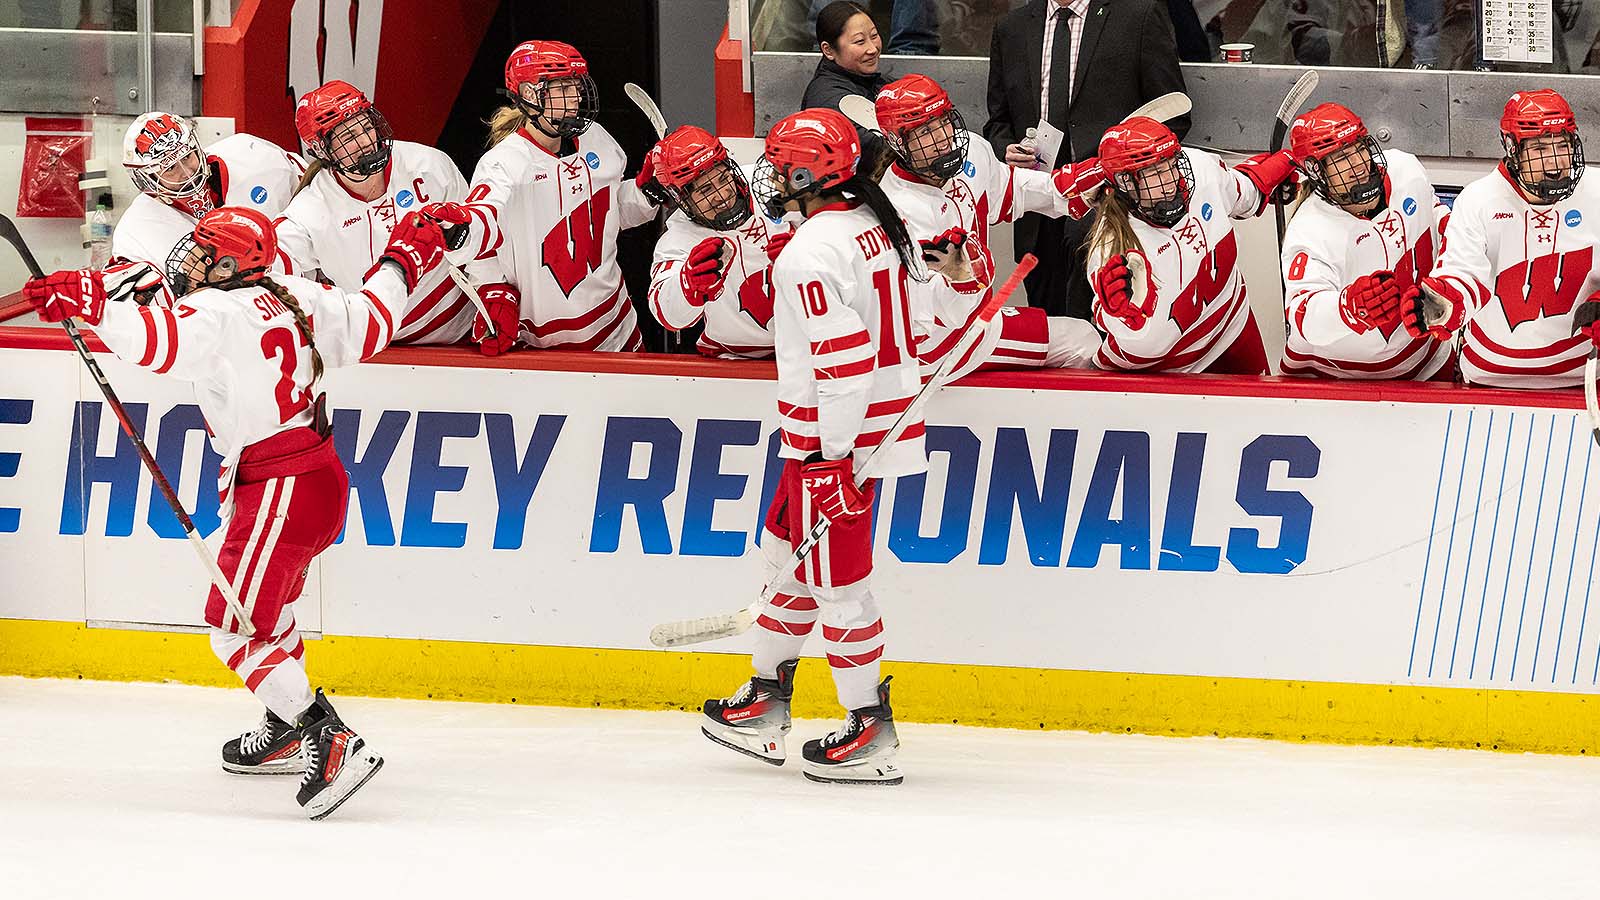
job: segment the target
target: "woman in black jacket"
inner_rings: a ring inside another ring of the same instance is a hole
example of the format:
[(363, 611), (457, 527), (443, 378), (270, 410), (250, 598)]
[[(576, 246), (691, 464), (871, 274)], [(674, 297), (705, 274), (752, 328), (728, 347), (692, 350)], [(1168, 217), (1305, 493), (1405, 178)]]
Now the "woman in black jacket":
[[(821, 10), (816, 18), (816, 35), (823, 57), (804, 93), (801, 108), (825, 108), (838, 110), (841, 97), (853, 94), (873, 100), (889, 80), (879, 72), (882, 49), (882, 40), (866, 7), (852, 0), (837, 0)], [(874, 171), (867, 166), (886, 158), (886, 149), (877, 133), (857, 126), (862, 148), (862, 170)]]

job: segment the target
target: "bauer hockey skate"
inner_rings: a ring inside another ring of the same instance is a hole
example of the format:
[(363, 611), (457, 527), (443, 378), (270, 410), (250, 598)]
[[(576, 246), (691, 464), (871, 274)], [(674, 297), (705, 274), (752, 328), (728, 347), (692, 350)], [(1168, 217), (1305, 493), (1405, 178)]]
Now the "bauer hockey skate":
[(894, 762), (899, 744), (891, 708), (889, 691), (890, 675), (878, 687), (879, 704), (849, 711), (842, 727), (819, 740), (807, 741), (803, 748), (804, 775), (815, 782), (850, 784), (899, 785), (904, 777)]
[(777, 679), (754, 677), (747, 682), (730, 698), (706, 700), (703, 709), (706, 720), (702, 724), (702, 733), (713, 742), (776, 766), (782, 766), (786, 759), (786, 737), (791, 728), (790, 705), (797, 660), (789, 660), (777, 665)]
[(375, 775), (384, 763), (383, 758), (371, 750), (365, 741), (344, 723), (318, 688), (314, 705), (301, 719), (306, 767), (297, 800), (311, 820), (320, 820), (333, 812)]
[(269, 710), (265, 714), (261, 723), (256, 729), (227, 742), (222, 749), (222, 766), (225, 771), (236, 774), (301, 775), (305, 768), (301, 731), (278, 717)]

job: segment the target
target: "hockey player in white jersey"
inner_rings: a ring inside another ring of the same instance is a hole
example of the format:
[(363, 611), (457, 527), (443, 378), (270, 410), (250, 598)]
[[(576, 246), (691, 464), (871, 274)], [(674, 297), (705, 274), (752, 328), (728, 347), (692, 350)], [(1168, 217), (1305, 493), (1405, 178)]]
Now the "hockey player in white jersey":
[[(986, 140), (967, 131), (963, 119), (942, 87), (926, 75), (912, 74), (886, 85), (876, 97), (875, 112), (895, 161), (882, 178), (881, 185), (917, 241), (934, 243), (961, 238), (982, 283), (992, 284), (994, 267), (988, 241), (990, 227), (1032, 211), (1056, 217), (1067, 213), (1067, 200), (1054, 187), (1052, 173), (1009, 167), (998, 160)], [(1101, 339), (1089, 321), (1065, 317), (1048, 317), (1041, 307), (1007, 307), (987, 325), (983, 339), (972, 345), (952, 371), (952, 379), (978, 368), (1055, 367), (1091, 367)], [(934, 280), (931, 301), (916, 309), (918, 353), (926, 367), (937, 367), (981, 305), (986, 292), (943, 292)]]
[[(784, 763), (795, 667), (802, 646), (818, 620), (839, 701), (848, 711), (844, 725), (819, 740), (807, 741), (802, 750), (806, 777), (826, 782), (899, 784), (903, 777), (894, 759), (898, 743), (889, 696), (889, 679), (878, 680), (885, 630), (869, 583), (872, 566), (871, 513), (877, 478), (925, 472), (924, 424), (912, 421), (895, 443), (883, 448), (870, 478), (858, 488), (855, 474), (918, 393), (922, 376), (914, 348), (908, 285), (918, 251), (894, 207), (870, 178), (855, 173), (860, 160), (859, 137), (849, 120), (835, 110), (811, 109), (784, 118), (770, 129), (751, 187), (768, 211), (795, 210), (805, 218), (773, 266), (774, 324), (783, 471), (766, 519), (762, 545), (771, 577), (781, 578), (779, 591), (757, 621), (754, 677), (729, 698), (705, 701), (702, 731), (715, 742), (776, 765)], [(832, 525), (804, 563), (791, 573), (778, 571), (822, 516)], [(949, 281), (974, 279), (964, 257), (951, 253), (940, 260)]]
[(507, 351), (515, 342), (541, 349), (636, 351), (644, 347), (635, 312), (617, 260), (618, 231), (653, 221), (657, 206), (641, 187), (651, 181), (649, 158), (636, 179), (624, 179), (625, 154), (609, 133), (594, 121), (598, 100), (586, 61), (572, 46), (556, 41), (527, 41), (513, 50), (505, 65), (505, 85), (514, 105), (499, 110), (491, 120), (491, 147), (477, 164), (466, 204), (435, 204), (431, 214), (449, 224), (470, 224), (470, 235), (462, 249), (449, 252), (452, 262), (463, 266), (476, 284), (505, 284), (503, 296), (484, 299), (500, 336), (484, 336), (480, 346), (489, 354)]
[(1572, 109), (1556, 91), (1545, 89), (1514, 93), (1504, 108), (1500, 124), (1505, 156), (1496, 171), (1466, 186), (1453, 205), (1444, 249), (1432, 273), (1402, 298), (1402, 320), (1409, 333), (1446, 342), (1461, 334), (1460, 370), (1467, 383), (1516, 388), (1559, 388), (1581, 384), (1590, 340), (1576, 330), (1573, 309), (1600, 288), (1600, 268), (1595, 265), (1596, 244), (1600, 244), (1600, 181), (1584, 178), (1583, 148)]
[(124, 134), (123, 163), (139, 193), (116, 224), (112, 239), (112, 257), (119, 260), (147, 262), (163, 272), (174, 245), (191, 234), (200, 216), (223, 205), (253, 209), (273, 219), (287, 206), (306, 165), (299, 157), (248, 133), (225, 137), (202, 151), (193, 124), (179, 115), (155, 111), (139, 116)]
[(1356, 114), (1336, 103), (1323, 103), (1296, 118), (1289, 131), (1290, 150), (1312, 191), (1287, 227), (1281, 256), (1288, 328), (1282, 373), (1356, 379), (1453, 379), (1454, 369), (1449, 344), (1411, 336), (1401, 325), (1401, 296), (1432, 270), (1448, 208), (1438, 201), (1426, 171), (1414, 156), (1396, 149), (1381, 150)]
[(1094, 320), (1106, 334), (1095, 361), (1101, 368), (1116, 370), (1266, 374), (1269, 366), (1237, 262), (1238, 250), (1231, 220), (1260, 214), (1269, 195), (1293, 173), (1294, 165), (1287, 151), (1259, 155), (1230, 168), (1212, 153), (1181, 147), (1172, 132), (1155, 120), (1136, 116), (1109, 129), (1100, 142), (1098, 160), (1113, 188), (1101, 194), (1088, 244), (1088, 272), (1095, 293)]
[[(357, 290), (388, 243), (390, 232), (405, 214), (435, 202), (465, 200), (468, 185), (451, 159), (437, 148), (395, 139), (386, 120), (361, 91), (344, 81), (331, 81), (303, 95), (296, 104), (296, 128), (312, 162), (299, 190), (277, 221), (278, 266), (285, 272), (309, 277), (314, 271), (344, 290)], [(476, 316), (475, 309), (444, 267), (440, 265), (421, 280), (407, 302), (392, 344), (448, 344), (467, 338)]]
[(414, 212), (394, 228), (385, 251), (360, 289), (348, 292), (292, 276), (267, 276), (277, 251), (271, 222), (255, 210), (226, 207), (205, 214), (176, 254), (168, 278), (180, 300), (175, 309), (106, 299), (125, 294), (112, 278), (155, 279), (147, 265), (122, 267), (114, 274), (82, 270), (61, 272), (28, 281), (24, 294), (47, 322), (78, 316), (124, 361), (192, 383), (214, 447), (224, 458), (225, 534), (218, 561), (248, 619), (240, 621), (213, 586), (205, 606), (213, 650), (268, 709), (260, 726), (223, 745), (223, 769), (244, 774), (303, 774), (296, 800), (313, 820), (328, 815), (374, 775), (384, 760), (343, 721), (320, 690), (312, 692), (302, 661), (304, 651), (291, 606), (303, 589), (309, 565), (342, 529), (348, 494), (347, 476), (333, 446), (324, 396), (315, 390), (325, 367), (348, 366), (369, 358), (388, 343), (409, 290), (440, 263), (444, 240), (438, 226)]
[(768, 278), (769, 250), (776, 249), (775, 236), (789, 234), (789, 227), (754, 210), (747, 175), (731, 160), (718, 138), (695, 126), (682, 126), (665, 137), (651, 152), (651, 167), (655, 180), (677, 208), (655, 248), (649, 292), (649, 308), (665, 329), (678, 332), (705, 321), (696, 347), (704, 356), (725, 358), (768, 358), (773, 355), (772, 302)]

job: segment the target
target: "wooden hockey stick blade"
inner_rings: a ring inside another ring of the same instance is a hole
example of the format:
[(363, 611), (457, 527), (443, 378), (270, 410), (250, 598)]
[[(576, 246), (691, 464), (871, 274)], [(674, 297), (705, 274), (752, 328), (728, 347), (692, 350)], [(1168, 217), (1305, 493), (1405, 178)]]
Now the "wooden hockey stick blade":
[(1584, 389), (1586, 410), (1591, 423), (1593, 439), (1600, 445), (1600, 398), (1597, 398), (1597, 387), (1596, 380), (1600, 375), (1600, 346), (1591, 349), (1585, 365), (1585, 376)]
[(1192, 109), (1192, 102), (1184, 92), (1170, 92), (1153, 99), (1138, 107), (1123, 120), (1124, 121), (1137, 117), (1149, 118), (1164, 122), (1189, 113)]
[(846, 116), (854, 124), (862, 128), (881, 133), (882, 129), (876, 115), (874, 101), (862, 96), (852, 94), (841, 97), (839, 107), (840, 112)]
[(658, 140), (664, 137), (667, 131), (665, 119), (657, 105), (647, 92), (635, 83), (629, 82), (624, 85), (624, 92), (628, 97), (644, 114), (650, 122), (656, 133)]

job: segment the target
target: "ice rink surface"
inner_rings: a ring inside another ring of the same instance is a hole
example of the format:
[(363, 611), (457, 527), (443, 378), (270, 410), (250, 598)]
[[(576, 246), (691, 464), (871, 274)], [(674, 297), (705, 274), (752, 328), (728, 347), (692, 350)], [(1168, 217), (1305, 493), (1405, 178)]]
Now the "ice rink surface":
[(0, 678), (0, 898), (32, 898), (605, 897), (771, 898), (809, 896), (970, 897), (1100, 897), (1580, 898), (1600, 893), (1600, 760), (1462, 751), (1315, 746), (1274, 742), (1016, 731), (902, 724), (903, 787), (854, 789), (804, 781), (796, 761), (800, 743), (827, 730), (831, 722), (797, 722), (788, 766), (773, 769), (706, 742), (692, 715), (335, 697), (340, 712), (388, 758), (380, 774), (326, 822), (305, 821), (294, 802), (296, 778), (227, 776), (218, 766), (219, 745), (260, 717), (244, 690)]

